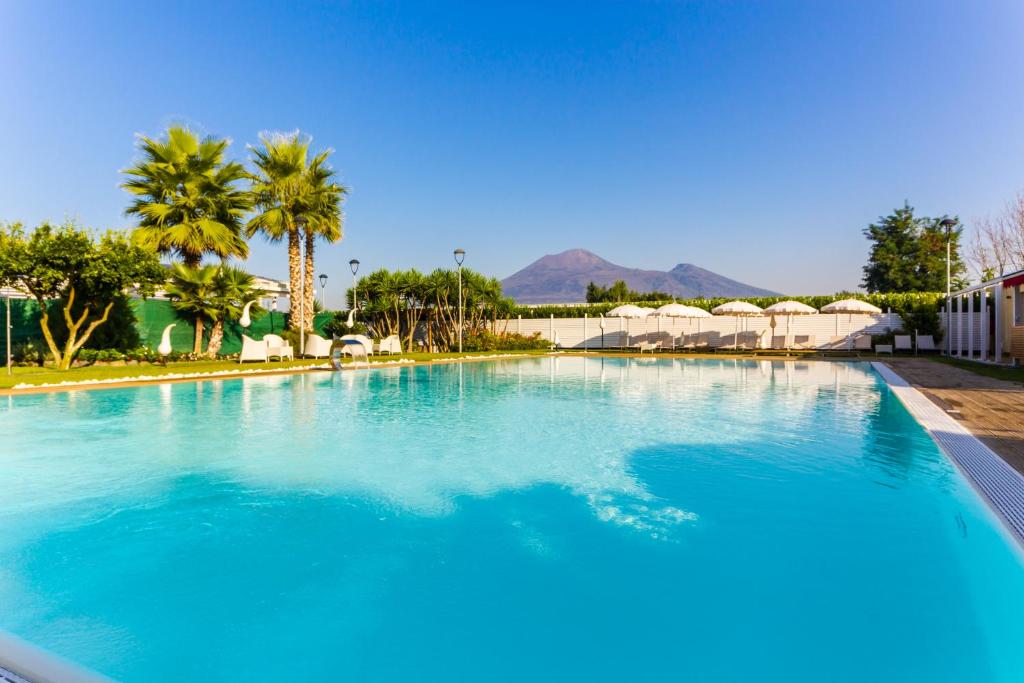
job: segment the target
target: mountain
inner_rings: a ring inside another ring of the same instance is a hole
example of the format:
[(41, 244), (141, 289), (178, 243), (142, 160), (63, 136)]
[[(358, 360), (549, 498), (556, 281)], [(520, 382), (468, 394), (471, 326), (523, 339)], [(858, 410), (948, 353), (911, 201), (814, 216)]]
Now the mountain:
[(520, 303), (573, 303), (585, 301), (586, 287), (592, 281), (605, 287), (620, 279), (625, 281), (630, 289), (643, 292), (652, 291), (663, 291), (680, 298), (705, 297), (734, 297), (771, 296), (776, 293), (736, 281), (691, 264), (679, 264), (669, 271), (645, 270), (624, 267), (610, 262), (584, 249), (572, 249), (558, 254), (546, 255), (502, 281), (504, 293)]

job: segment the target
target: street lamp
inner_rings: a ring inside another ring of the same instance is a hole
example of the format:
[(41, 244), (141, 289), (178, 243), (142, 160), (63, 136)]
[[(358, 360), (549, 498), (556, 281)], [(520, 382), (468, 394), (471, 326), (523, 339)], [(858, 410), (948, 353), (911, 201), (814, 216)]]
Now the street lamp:
[(274, 317), (277, 311), (278, 303), (278, 299), (275, 295), (271, 302), (271, 311), (270, 315), (271, 331), (272, 335), (274, 332)]
[(458, 267), (459, 296), (458, 297), (459, 317), (458, 340), (458, 348), (460, 354), (463, 350), (463, 307), (462, 284), (462, 266), (465, 256), (465, 251), (460, 248), (454, 250), (454, 257)]
[[(305, 278), (304, 273), (300, 273), (300, 320), (299, 324), (300, 334), (300, 356), (304, 356), (304, 340), (305, 318), (305, 293), (304, 288)], [(301, 215), (295, 218), (296, 229), (299, 233), (303, 232), (307, 220)], [(300, 253), (300, 263), (301, 264), (305, 263), (304, 253)], [(290, 313), (293, 308), (293, 299), (290, 303)], [(300, 252), (303, 248), (300, 240)]]
[(319, 274), (319, 281), (321, 285), (321, 304), (323, 309), (326, 310), (325, 295), (325, 288), (328, 277), (326, 274)]
[(951, 355), (952, 348), (951, 325), (951, 231), (958, 221), (947, 217), (940, 221), (940, 225), (945, 229), (947, 252), (946, 256), (947, 294), (946, 308), (947, 310), (946, 330), (947, 346), (947, 355)]
[(353, 278), (352, 303), (351, 310), (355, 310), (357, 306), (357, 280), (356, 276), (360, 265), (360, 262), (356, 259), (352, 259), (349, 263)]

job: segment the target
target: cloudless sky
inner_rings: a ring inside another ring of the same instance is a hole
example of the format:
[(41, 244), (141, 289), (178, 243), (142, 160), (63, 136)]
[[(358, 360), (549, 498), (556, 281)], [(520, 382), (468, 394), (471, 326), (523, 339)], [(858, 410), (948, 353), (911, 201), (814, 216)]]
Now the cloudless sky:
[[(0, 220), (75, 220), (96, 228), (129, 226), (119, 172), (135, 158), (134, 134), (158, 135), (172, 121), (233, 140), (231, 154), (242, 161), (261, 130), (302, 130), (314, 135), (314, 146), (334, 148), (333, 163), (350, 190), (343, 243), (321, 249), (317, 268), (329, 275), (328, 304), (337, 304), (351, 277), (346, 262), (358, 257), (363, 269), (450, 266), (454, 246), (467, 249), (467, 266), (504, 278), (544, 254), (581, 246), (624, 266), (664, 269), (687, 261), (755, 285), (799, 295), (857, 288), (867, 250), (861, 228), (907, 199), (925, 215), (958, 214), (968, 222), (999, 209), (1024, 183), (1024, 1), (607, 2), (91, 3), (0, 0)], [(256, 241), (247, 267), (255, 273), (285, 278), (285, 247)]]

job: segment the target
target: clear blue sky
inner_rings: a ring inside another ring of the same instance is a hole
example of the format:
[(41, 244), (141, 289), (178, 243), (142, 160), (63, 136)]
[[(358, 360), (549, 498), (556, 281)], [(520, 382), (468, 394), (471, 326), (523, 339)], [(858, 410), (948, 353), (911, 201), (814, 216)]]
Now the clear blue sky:
[[(118, 172), (134, 159), (134, 133), (158, 134), (169, 122), (184, 121), (205, 132), (230, 137), (238, 159), (261, 130), (304, 130), (321, 146), (335, 148), (334, 164), (350, 188), (345, 241), (322, 251), (319, 268), (332, 276), (329, 302), (339, 301), (352, 256), (369, 268), (448, 266), (455, 245), (467, 249), (467, 265), (503, 278), (544, 254), (581, 246), (623, 265), (664, 269), (687, 261), (760, 286), (793, 293), (823, 293), (857, 286), (867, 247), (862, 226), (907, 199), (924, 213), (956, 213), (969, 220), (995, 210), (1024, 184), (1024, 2), (994, 2), (764, 2), (403, 3), (86, 3), (0, 2), (0, 220), (76, 219), (96, 228), (128, 226)], [(284, 247), (257, 243), (248, 268), (264, 275), (285, 276)]]

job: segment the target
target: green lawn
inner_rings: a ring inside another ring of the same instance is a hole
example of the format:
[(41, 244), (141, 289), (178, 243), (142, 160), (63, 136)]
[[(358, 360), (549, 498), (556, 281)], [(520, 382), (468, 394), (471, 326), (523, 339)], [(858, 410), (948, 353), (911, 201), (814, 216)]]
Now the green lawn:
[(997, 366), (939, 356), (929, 356), (930, 360), (948, 365), (954, 366), (974, 373), (980, 375), (996, 379), (1024, 384), (1024, 368), (1013, 368), (1005, 366)]
[[(327, 364), (327, 359), (306, 359), (304, 360), (240, 364), (236, 361), (217, 360), (170, 363), (166, 366), (145, 364), (121, 366), (100, 366), (78, 367), (65, 371), (58, 371), (51, 367), (13, 367), (13, 375), (7, 375), (5, 369), (0, 369), (0, 389), (7, 389), (20, 384), (40, 385), (71, 381), (144, 377), (157, 377), (174, 373), (217, 372), (244, 370), (278, 370)], [(417, 361), (427, 361), (448, 358), (468, 357), (509, 353), (540, 354), (544, 351), (511, 351), (499, 352), (437, 353), (410, 353), (393, 356), (372, 357), (370, 362), (385, 362), (389, 360), (406, 359)]]

